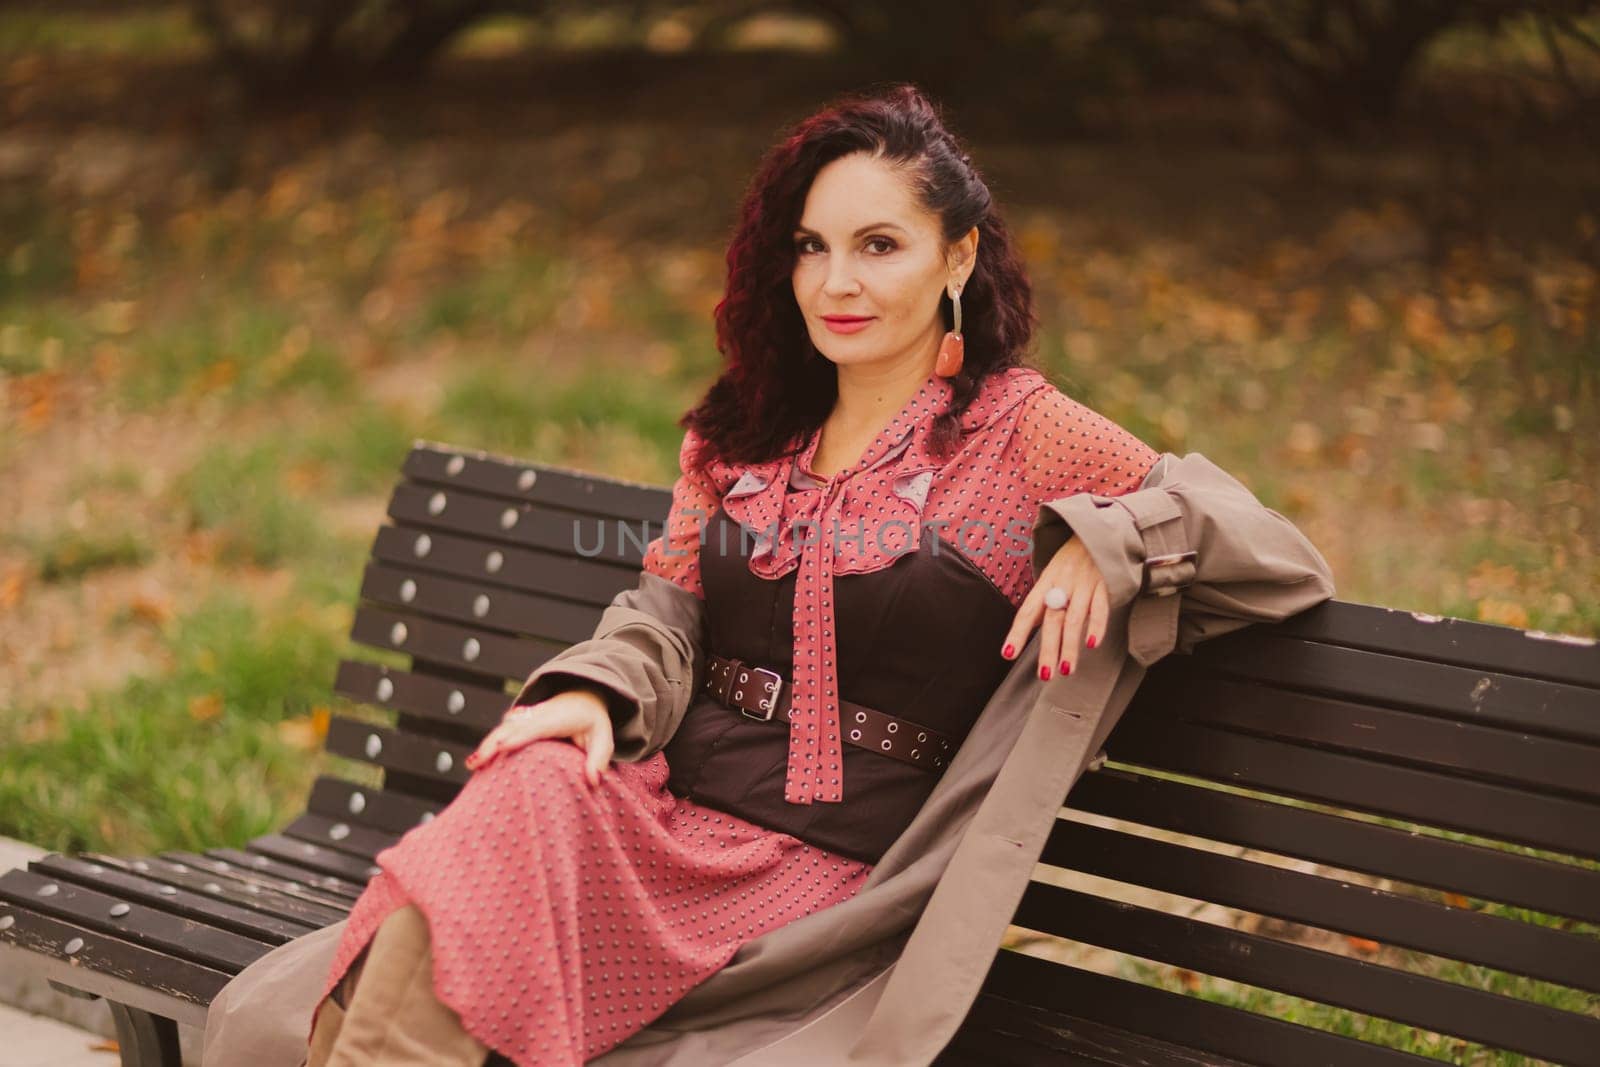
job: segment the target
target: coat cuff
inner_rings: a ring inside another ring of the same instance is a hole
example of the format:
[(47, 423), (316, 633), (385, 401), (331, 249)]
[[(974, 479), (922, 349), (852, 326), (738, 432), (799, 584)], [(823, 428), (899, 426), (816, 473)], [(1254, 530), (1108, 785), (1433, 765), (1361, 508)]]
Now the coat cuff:
[(613, 758), (623, 762), (631, 761), (624, 753), (624, 737), (630, 745), (642, 744), (638, 726), (642, 711), (641, 701), (626, 688), (625, 682), (600, 664), (583, 662), (557, 663), (552, 660), (530, 674), (512, 703), (512, 707), (533, 705), (563, 692), (578, 689), (593, 692), (605, 701), (612, 727), (616, 754)]
[(1035, 581), (1069, 537), (1078, 536), (1106, 583), (1108, 606), (1113, 609), (1133, 601), (1129, 619), (1129, 652), (1141, 666), (1148, 666), (1177, 647), (1180, 600), (1176, 594), (1194, 581), (1196, 555), (1189, 543), (1180, 506), (1165, 489), (1149, 487), (1113, 497), (1082, 493), (1041, 503), (1034, 528), (1033, 573)]
[(1042, 502), (1035, 526), (1032, 564), (1035, 580), (1069, 536), (1079, 537), (1105, 581), (1111, 608), (1130, 602), (1129, 653), (1144, 667), (1175, 649), (1188, 652), (1196, 643), (1256, 622), (1279, 621), (1334, 596), (1332, 576), (1326, 560), (1289, 520), (1261, 504), (1246, 486), (1196, 452), (1180, 458), (1168, 452), (1159, 458), (1138, 490), (1115, 496), (1080, 494)]
[(663, 748), (680, 724), (703, 673), (704, 622), (702, 604), (692, 593), (646, 570), (637, 588), (620, 592), (603, 612), (592, 637), (560, 651), (533, 671), (525, 680), (512, 705), (535, 703), (574, 686), (588, 686), (605, 698), (612, 723), (615, 762), (639, 762)]

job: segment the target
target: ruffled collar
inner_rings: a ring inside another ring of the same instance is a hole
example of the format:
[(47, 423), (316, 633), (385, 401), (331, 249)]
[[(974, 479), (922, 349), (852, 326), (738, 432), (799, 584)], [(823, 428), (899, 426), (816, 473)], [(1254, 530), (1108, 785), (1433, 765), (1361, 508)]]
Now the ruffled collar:
[[(780, 547), (768, 533), (816, 511), (829, 484), (855, 483), (857, 492), (868, 492), (881, 487), (912, 506), (911, 513), (919, 516), (933, 477), (950, 460), (941, 460), (931, 452), (929, 439), (935, 419), (948, 410), (954, 391), (948, 379), (932, 373), (852, 466), (826, 480), (810, 469), (820, 442), (820, 432), (813, 431), (798, 454), (792, 448), (785, 454), (765, 462), (730, 464), (715, 460), (707, 471), (721, 490), (724, 510), (752, 534), (754, 548), (749, 567), (758, 575), (775, 578), (793, 567), (799, 550), (791, 543)], [(959, 421), (964, 435), (990, 426), (1036, 390), (1049, 387), (1049, 380), (1033, 367), (1014, 367), (987, 377)], [(844, 561), (846, 571), (871, 570), (916, 547), (916, 535), (885, 559)]]

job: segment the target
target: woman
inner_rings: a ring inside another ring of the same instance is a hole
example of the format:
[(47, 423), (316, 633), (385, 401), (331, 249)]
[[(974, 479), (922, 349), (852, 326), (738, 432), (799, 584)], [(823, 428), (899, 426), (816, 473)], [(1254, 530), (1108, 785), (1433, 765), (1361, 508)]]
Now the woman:
[[(885, 937), (905, 932), (951, 854), (922, 829), (939, 812), (968, 819), (978, 803), (937, 787), (959, 752), (980, 781), (993, 781), (1004, 748), (972, 728), (1027, 647), (1041, 682), (1100, 666), (1107, 692), (1137, 678), (1121, 668), (1134, 593), (1110, 546), (1124, 531), (1086, 511), (1047, 540), (1032, 521), (1047, 506), (1161, 492), (1163, 503), (1186, 499), (1142, 442), (1066, 397), (1022, 361), (1033, 325), (1027, 277), (983, 182), (923, 96), (903, 86), (880, 96), (850, 99), (802, 122), (767, 156), (749, 190), (729, 253), (729, 289), (716, 314), (727, 369), (689, 416), (666, 532), (647, 549), (639, 599), (618, 598), (594, 635), (533, 672), (505, 718), (468, 761), (476, 773), (449, 807), (377, 857), (380, 868), (343, 927), (315, 1012), (310, 1063), (581, 1063), (605, 1054), (699, 992), (744, 947), (826, 911), (844, 915), (887, 854), (903, 888)], [(1331, 594), (1324, 563), (1297, 532), (1194, 456), (1182, 469), (1199, 489), (1174, 517), (1231, 512), (1244, 535), (1283, 551), (1271, 567), (1232, 569), (1229, 594), (1189, 618), (1190, 638), (1252, 618), (1280, 617)], [(866, 970), (837, 946), (825, 984), (860, 991)], [(669, 626), (628, 604), (655, 598), (682, 623)], [(918, 998), (911, 978), (879, 989), (885, 1003)], [(1179, 583), (1196, 580), (1194, 553), (1174, 552)], [(1116, 716), (1074, 739), (1092, 753)], [(1222, 552), (1235, 550), (1203, 521), (1192, 530)], [(1162, 515), (1129, 529), (1183, 533)], [(1072, 779), (1088, 757), (1066, 759)]]

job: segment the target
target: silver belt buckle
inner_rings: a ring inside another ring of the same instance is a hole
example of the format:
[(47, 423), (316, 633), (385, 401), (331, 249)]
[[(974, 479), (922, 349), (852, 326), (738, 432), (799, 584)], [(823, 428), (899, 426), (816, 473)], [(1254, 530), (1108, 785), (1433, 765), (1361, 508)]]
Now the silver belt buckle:
[(772, 718), (783, 682), (781, 675), (774, 671), (763, 668), (750, 667), (745, 669), (751, 673), (769, 677), (771, 681), (765, 687), (769, 693), (759, 704), (766, 714), (761, 714), (739, 705), (740, 712), (748, 717), (762, 721), (768, 721)]

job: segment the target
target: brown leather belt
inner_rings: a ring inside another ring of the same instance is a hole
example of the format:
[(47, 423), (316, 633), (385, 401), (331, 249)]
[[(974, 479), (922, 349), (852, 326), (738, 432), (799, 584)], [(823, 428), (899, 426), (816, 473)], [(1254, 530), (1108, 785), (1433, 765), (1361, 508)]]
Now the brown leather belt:
[[(915, 765), (940, 776), (958, 744), (956, 739), (945, 733), (848, 701), (840, 700), (842, 741)], [(758, 720), (792, 720), (790, 693), (783, 677), (774, 671), (752, 665), (735, 658), (708, 653), (705, 690), (725, 706)]]

